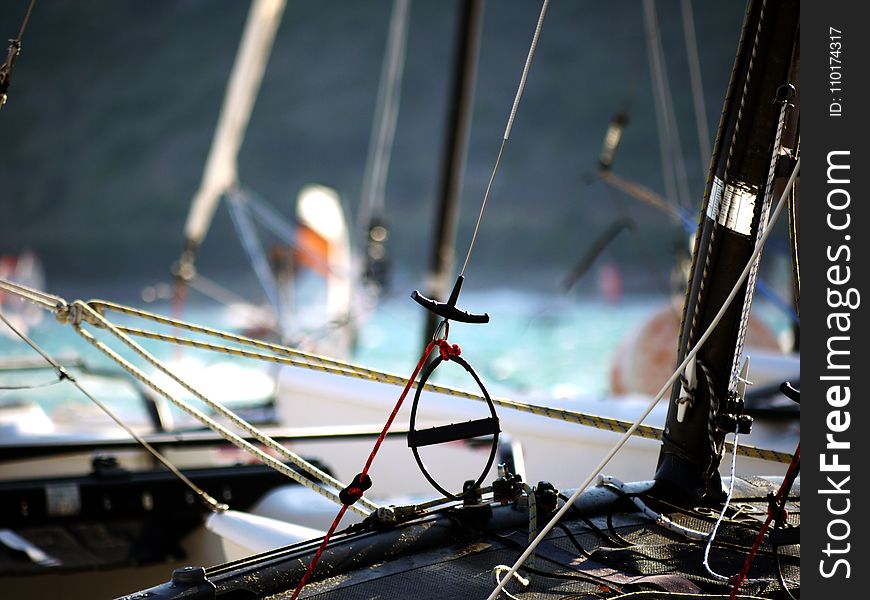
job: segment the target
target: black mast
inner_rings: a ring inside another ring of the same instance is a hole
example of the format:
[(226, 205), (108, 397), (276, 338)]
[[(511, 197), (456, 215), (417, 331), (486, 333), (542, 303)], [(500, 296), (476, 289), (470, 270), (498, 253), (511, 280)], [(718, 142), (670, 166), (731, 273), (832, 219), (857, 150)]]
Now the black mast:
[[(694, 257), (683, 315), (677, 363), (682, 361), (711, 322), (738, 279), (753, 251), (761, 217), (764, 192), (782, 104), (774, 102), (789, 81), (798, 39), (799, 2), (795, 0), (772, 1), (750, 0), (717, 136), (705, 193), (704, 208), (696, 237)], [(722, 493), (718, 469), (725, 436), (732, 428), (724, 429), (721, 416), (727, 403), (735, 355), (739, 350), (738, 333), (745, 306), (746, 283), (697, 357), (697, 380), (692, 404), (680, 422), (677, 405), (682, 387), (679, 381), (673, 387), (656, 477), (659, 487), (675, 486), (680, 496), (695, 500), (716, 500)]]
[[(484, 0), (463, 0), (459, 20), (459, 30), (456, 40), (450, 106), (447, 123), (447, 137), (442, 156), (437, 210), (435, 218), (436, 230), (430, 260), (430, 267), (425, 284), (428, 297), (438, 300), (445, 300), (453, 283), (454, 250), (458, 218), (458, 207), (460, 198), (469, 137)], [(438, 316), (428, 311), (424, 334), (424, 345), (430, 341)]]

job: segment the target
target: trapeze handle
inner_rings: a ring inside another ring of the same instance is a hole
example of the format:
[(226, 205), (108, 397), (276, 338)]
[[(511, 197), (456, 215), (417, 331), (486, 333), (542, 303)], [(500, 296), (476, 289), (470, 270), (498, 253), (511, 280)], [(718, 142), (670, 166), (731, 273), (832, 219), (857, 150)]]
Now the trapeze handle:
[(427, 298), (421, 294), (416, 290), (411, 294), (412, 299), (431, 312), (448, 320), (469, 323), (489, 323), (489, 315), (486, 313), (473, 313), (459, 309), (456, 305), (464, 277), (461, 274), (457, 279), (449, 299), (446, 303)]
[(493, 417), (482, 419), (413, 431), (408, 431), (408, 447), (420, 447), (474, 438), (489, 435), (498, 435), (500, 431), (498, 419)]

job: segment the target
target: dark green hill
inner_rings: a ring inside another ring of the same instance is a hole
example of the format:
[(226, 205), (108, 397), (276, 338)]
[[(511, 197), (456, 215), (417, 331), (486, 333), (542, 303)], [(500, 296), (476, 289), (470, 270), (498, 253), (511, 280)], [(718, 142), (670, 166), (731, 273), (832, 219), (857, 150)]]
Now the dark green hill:
[[(150, 281), (163, 277), (180, 249), (184, 217), (200, 176), (249, 4), (229, 1), (39, 0), (14, 74), (9, 103), (0, 113), (0, 253), (36, 248), (47, 266), (50, 281)], [(553, 1), (472, 268), (484, 279), (567, 272), (597, 233), (626, 212), (644, 226), (607, 251), (644, 285), (667, 270), (676, 237), (666, 218), (584, 179), (593, 169), (602, 137), (612, 113), (629, 105), (632, 119), (619, 155), (616, 170), (657, 190), (663, 189), (640, 2)], [(297, 189), (314, 180), (336, 187), (352, 211), (359, 195), (391, 2), (289, 1), (240, 160), (241, 180), (289, 215)], [(456, 14), (455, 2), (414, 1), (406, 73), (387, 203), (394, 234), (392, 250), (400, 269), (416, 278), (427, 258)], [(464, 251), (521, 70), (540, 4), (530, 1), (492, 0), (487, 6), (458, 247)], [(708, 2), (695, 8), (709, 121), (715, 128), (744, 11), (740, 2)], [(694, 196), (700, 201), (702, 186), (678, 0), (658, 2), (671, 80)], [(222, 210), (204, 248), (203, 269), (236, 271), (245, 261)], [(0, 36), (16, 34), (27, 0), (0, 3)]]

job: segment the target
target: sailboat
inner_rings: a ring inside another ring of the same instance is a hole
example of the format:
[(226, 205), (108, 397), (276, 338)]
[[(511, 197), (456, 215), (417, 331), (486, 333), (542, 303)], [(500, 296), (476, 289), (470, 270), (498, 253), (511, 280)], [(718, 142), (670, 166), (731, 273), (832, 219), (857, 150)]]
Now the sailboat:
[[(665, 440), (655, 484), (623, 484), (611, 477), (584, 494), (594, 475), (569, 494), (562, 482), (562, 506), (558, 489), (542, 480), (533, 488), (526, 483), (564, 469), (566, 449), (545, 469), (525, 467), (526, 477), (518, 477), (520, 466), (504, 464), (491, 486), (464, 488), (461, 497), (372, 509), (365, 521), (339, 534), (326, 549), (309, 587), (301, 591), (308, 595), (368, 597), (387, 594), (404, 595), (412, 585), (424, 596), (482, 597), (497, 582), (496, 594), (507, 585), (513, 594), (533, 597), (556, 587), (560, 592), (616, 597), (637, 588), (688, 594), (723, 590), (724, 584), (701, 568), (699, 537), (716, 541), (705, 526), (714, 521), (724, 495), (717, 469), (728, 431), (745, 432), (747, 422), (739, 407), (747, 374), (740, 357), (740, 314), (731, 313), (729, 327), (714, 329), (702, 350), (713, 349), (713, 355), (697, 354), (696, 344), (708, 335), (688, 331), (682, 338), (681, 362), (687, 365), (697, 356), (710, 371), (714, 386), (677, 384), (682, 367), (661, 392), (673, 389), (667, 420), (672, 437)], [(316, 540), (214, 568), (189, 567), (175, 572), (171, 582), (144, 592), (155, 597), (263, 597), (277, 594), (290, 597), (323, 540)], [(733, 177), (754, 186), (764, 201), (773, 196), (765, 187), (766, 166), (729, 171), (722, 148), (750, 143), (774, 147), (770, 116), (762, 115), (752, 128), (736, 128), (727, 121), (741, 122), (732, 100), (739, 96), (762, 113), (765, 94), (788, 79), (788, 56), (762, 78), (747, 78), (752, 34), (741, 43), (712, 175), (731, 186)], [(756, 531), (773, 484), (757, 480), (738, 482), (731, 478), (736, 488), (723, 505), (719, 542), (712, 557), (722, 559), (720, 552), (743, 553), (747, 531)], [(791, 4), (762, 20), (758, 3), (752, 3), (746, 23), (767, 46), (756, 54), (759, 62), (776, 64), (777, 53), (790, 54), (798, 13)], [(705, 327), (722, 305), (720, 291), (700, 299), (697, 290), (708, 285), (714, 274), (699, 268), (692, 280), (685, 314), (699, 314), (699, 328)], [(750, 271), (761, 245), (748, 243), (746, 234), (731, 236), (721, 228), (716, 251), (722, 255), (743, 254)], [(700, 226), (702, 232), (730, 226), (720, 198), (709, 184)], [(314, 357), (311, 361), (323, 372), (346, 370), (392, 383), (389, 377)], [(83, 316), (101, 322), (83, 303), (64, 303), (68, 317), (78, 324)], [(545, 544), (528, 545), (549, 532), (550, 523), (574, 510), (564, 527)], [(794, 588), (794, 559), (783, 553), (773, 558), (786, 563), (782, 586)], [(740, 288), (742, 273), (716, 273), (716, 286)], [(456, 318), (458, 287), (454, 299), (445, 303), (430, 301), (427, 305)], [(518, 554), (537, 554), (535, 566), (507, 566)], [(765, 547), (756, 565), (772, 572), (773, 552)], [(714, 249), (709, 237), (697, 247), (696, 258)], [(652, 562), (656, 568), (680, 573), (637, 573)], [(738, 362), (735, 390), (730, 390), (732, 358)], [(779, 500), (788, 500), (792, 520), (796, 501), (785, 489)], [(751, 582), (761, 595), (776, 584)], [(443, 352), (455, 362), (460, 352), (450, 347)], [(790, 171), (789, 189), (799, 169), (795, 164)], [(103, 302), (98, 308), (109, 312), (119, 308)], [(787, 40), (771, 49), (768, 39)], [(761, 216), (763, 203), (758, 201), (752, 210)], [(752, 285), (748, 285), (744, 305), (751, 300)], [(662, 545), (653, 556), (644, 548)], [(623, 441), (639, 428), (631, 424)], [(759, 217), (754, 232), (762, 235)], [(714, 402), (714, 397), (727, 397), (727, 402)], [(591, 561), (582, 560), (586, 553), (595, 555)], [(419, 586), (432, 579), (439, 585)], [(714, 560), (711, 569), (724, 569)], [(730, 504), (739, 499), (740, 511)]]
[[(750, 0), (714, 148), (698, 227), (675, 370), (647, 409), (576, 488), (559, 490), (535, 473), (520, 478), (504, 466), (490, 486), (467, 485), (461, 492), (425, 504), (385, 507), (361, 522), (334, 534), (211, 568), (194, 566), (174, 572), (170, 581), (124, 598), (379, 598), (417, 597), (422, 598), (691, 598), (704, 596), (740, 599), (795, 597), (800, 588), (798, 531), (800, 526), (799, 445), (785, 474), (769, 478), (740, 478), (736, 450), (732, 456), (729, 477), (719, 475), (727, 436), (733, 435), (735, 449), (752, 428), (752, 420), (744, 411), (749, 368), (744, 356), (746, 326), (753, 295), (758, 260), (772, 225), (792, 196), (800, 170), (799, 137), (793, 117), (800, 110), (797, 84), (799, 3)], [(662, 396), (668, 396), (667, 424), (653, 480), (627, 484), (603, 471)], [(461, 276), (448, 303), (424, 299), (426, 307), (454, 319), (480, 322), (485, 317), (457, 308)], [(348, 487), (335, 523), (372, 485), (364, 470)], [(545, 0), (526, 66), (527, 71), (546, 11)], [(443, 361), (456, 360), (460, 352), (440, 344)], [(799, 391), (785, 385), (785, 392), (799, 402)]]

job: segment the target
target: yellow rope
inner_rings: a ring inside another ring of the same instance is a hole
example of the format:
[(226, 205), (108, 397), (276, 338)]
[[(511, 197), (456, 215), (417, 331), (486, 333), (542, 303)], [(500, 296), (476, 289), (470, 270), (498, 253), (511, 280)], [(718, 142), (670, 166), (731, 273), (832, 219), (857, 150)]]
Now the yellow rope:
[(96, 311), (108, 310), (152, 321), (175, 328), (208, 335), (221, 339), (270, 351), (276, 353), (300, 358), (320, 364), (352, 369), (364, 373), (378, 374), (377, 372), (361, 366), (353, 365), (332, 358), (305, 352), (288, 347), (244, 336), (232, 334), (219, 330), (175, 319), (154, 313), (110, 302), (99, 300), (92, 300), (88, 302)]
[(0, 279), (0, 290), (13, 294), (51, 311), (58, 312), (62, 310), (66, 305), (66, 301), (57, 296), (43, 292), (19, 283), (3, 279)]
[(36, 343), (13, 323), (12, 324), (0, 310), (0, 320), (8, 327), (24, 342), (43, 358), (56, 372), (60, 377), (59, 381), (67, 380), (137, 442), (159, 462), (186, 485), (201, 499), (208, 509), (217, 512), (222, 512), (228, 509), (227, 505), (219, 502), (192, 481), (151, 444), (136, 432), (111, 410), (108, 406), (93, 395), (63, 366)]
[[(211, 336), (227, 341), (260, 349), (270, 353), (253, 351), (125, 326), (116, 326), (117, 332), (246, 358), (260, 360), (349, 377), (404, 387), (407, 379), (397, 375), (368, 368), (342, 361), (190, 323), (119, 304), (100, 300), (92, 300), (86, 304), (99, 316), (101, 311), (110, 311), (140, 318), (179, 329)], [(569, 410), (515, 401), (501, 397), (493, 397), (493, 403), (502, 407), (585, 426), (621, 433), (628, 431), (632, 424), (628, 421)], [(791, 462), (792, 454), (742, 444), (736, 451), (742, 456), (786, 464)], [(427, 383), (426, 389), (437, 393), (479, 401), (486, 401), (480, 395), (450, 387)], [(643, 438), (661, 440), (663, 433), (661, 428), (641, 424), (633, 434)], [(102, 327), (101, 322), (85, 313), (82, 317), (96, 326)], [(726, 449), (731, 450), (731, 442), (726, 442)]]
[[(226, 408), (206, 397), (174, 374), (159, 361), (84, 302), (76, 301), (72, 306), (79, 306), (85, 319), (106, 329), (143, 359), (163, 373), (212, 409), (266, 446), (322, 482), (340, 491), (344, 485), (248, 423)], [(174, 396), (151, 380), (147, 375), (102, 343), (97, 340), (79, 324), (74, 324), (75, 330), (86, 340), (124, 368), (129, 374), (158, 393), (238, 447), (254, 455), (263, 462), (301, 484), (340, 504), (338, 495), (313, 482), (303, 474), (297, 472), (227, 429), (200, 411)], [(365, 517), (379, 506), (364, 498), (359, 501), (361, 508), (354, 504), (351, 508)]]
[[(332, 364), (341, 365), (345, 368), (311, 363), (290, 358), (224, 346), (177, 336), (148, 331), (132, 327), (118, 326), (119, 330), (129, 334), (180, 345), (301, 368), (398, 386), (405, 386), (406, 379), (393, 374), (366, 369), (351, 364), (329, 359)], [(632, 424), (628, 421), (569, 410), (520, 402), (500, 397), (492, 397), (493, 403), (499, 406), (550, 418), (624, 434)], [(787, 464), (792, 461), (789, 453), (759, 448), (740, 444), (737, 453), (743, 456)], [(481, 395), (446, 386), (428, 383), (425, 389), (436, 393), (484, 402), (485, 398)], [(657, 440), (661, 439), (664, 430), (654, 426), (640, 425), (635, 433), (638, 437)], [(321, 358), (294, 350), (295, 355), (310, 356), (316, 359)], [(732, 445), (729, 441), (725, 446), (730, 452)]]

